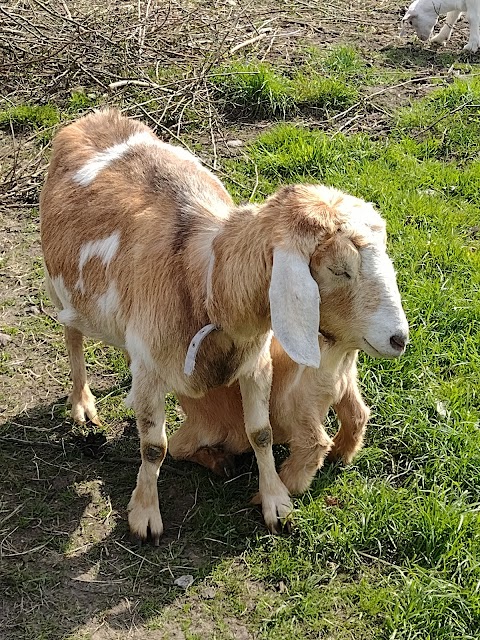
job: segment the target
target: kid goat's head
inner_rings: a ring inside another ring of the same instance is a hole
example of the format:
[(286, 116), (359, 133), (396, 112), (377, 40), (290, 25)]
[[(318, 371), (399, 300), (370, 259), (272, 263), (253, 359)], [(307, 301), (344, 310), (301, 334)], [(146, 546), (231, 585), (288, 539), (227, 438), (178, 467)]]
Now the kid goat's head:
[[(298, 185), (281, 189), (266, 203), (274, 215), (284, 223), (280, 225), (280, 236), (273, 251), (273, 267), (269, 293), (273, 332), (289, 356), (299, 364), (316, 367), (320, 365), (319, 332), (334, 341), (341, 341), (347, 349), (361, 349), (374, 357), (398, 358), (404, 351), (408, 340), (408, 325), (402, 306), (393, 265), (386, 252), (386, 233), (384, 221), (371, 204), (326, 186)], [(282, 234), (283, 224), (291, 227)]]
[(419, 39), (425, 42), (429, 39), (438, 20), (439, 14), (434, 2), (430, 0), (415, 0), (408, 8), (402, 20), (402, 27), (401, 36), (405, 35), (407, 25), (411, 25)]

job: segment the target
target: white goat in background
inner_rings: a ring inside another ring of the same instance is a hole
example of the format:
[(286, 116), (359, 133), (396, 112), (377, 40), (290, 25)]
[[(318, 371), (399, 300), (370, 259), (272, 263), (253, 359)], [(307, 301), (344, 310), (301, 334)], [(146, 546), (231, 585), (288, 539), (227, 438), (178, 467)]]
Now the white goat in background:
[[(470, 27), (470, 37), (463, 50), (477, 52), (480, 45), (480, 0), (414, 0), (408, 8), (402, 20), (403, 25), (401, 35), (405, 34), (407, 24), (412, 26), (418, 37), (423, 41), (431, 39), (431, 43), (444, 44), (450, 39), (453, 28), (462, 13), (466, 13)], [(446, 14), (445, 24), (437, 35), (431, 38), (432, 32), (440, 16)]]

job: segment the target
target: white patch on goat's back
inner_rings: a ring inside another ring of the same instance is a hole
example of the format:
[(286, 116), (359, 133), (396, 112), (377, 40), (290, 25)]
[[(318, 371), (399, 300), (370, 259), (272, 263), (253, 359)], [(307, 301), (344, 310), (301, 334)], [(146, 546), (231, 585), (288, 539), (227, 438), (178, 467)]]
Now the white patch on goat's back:
[(198, 165), (202, 166), (199, 158), (194, 155), (189, 151), (183, 148), (178, 146), (165, 143), (160, 143), (164, 148), (174, 155), (180, 160), (194, 162)]
[(132, 135), (125, 141), (112, 146), (103, 151), (96, 154), (82, 167), (73, 175), (73, 180), (82, 186), (86, 186), (90, 185), (100, 172), (114, 161), (121, 158), (133, 147), (140, 145), (150, 145), (158, 146), (161, 142), (146, 130)]
[(91, 258), (98, 257), (102, 262), (105, 267), (107, 268), (117, 251), (120, 243), (120, 231), (115, 231), (110, 235), (99, 240), (89, 241), (81, 246), (79, 260), (79, 278), (75, 286), (76, 289), (80, 289), (82, 293), (84, 293), (83, 270), (84, 266)]

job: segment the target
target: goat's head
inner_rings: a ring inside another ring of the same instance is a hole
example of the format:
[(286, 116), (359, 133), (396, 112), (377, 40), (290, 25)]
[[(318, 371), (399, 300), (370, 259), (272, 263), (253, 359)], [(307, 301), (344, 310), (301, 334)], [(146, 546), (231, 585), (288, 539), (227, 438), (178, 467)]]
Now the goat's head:
[(439, 17), (438, 9), (433, 0), (421, 1), (423, 0), (415, 0), (408, 8), (402, 20), (402, 25), (401, 36), (405, 35), (407, 25), (411, 26), (420, 40), (427, 41), (430, 37)]
[(319, 366), (320, 358), (317, 335), (319, 331), (341, 341), (349, 349), (362, 349), (372, 356), (392, 358), (400, 356), (404, 352), (408, 338), (408, 325), (402, 306), (393, 266), (387, 254), (385, 223), (371, 204), (328, 187), (305, 185), (281, 189), (271, 202), (286, 212), (296, 230), (296, 243), (283, 242), (274, 249), (270, 297), (272, 327), (277, 338), (291, 358), (300, 364)]

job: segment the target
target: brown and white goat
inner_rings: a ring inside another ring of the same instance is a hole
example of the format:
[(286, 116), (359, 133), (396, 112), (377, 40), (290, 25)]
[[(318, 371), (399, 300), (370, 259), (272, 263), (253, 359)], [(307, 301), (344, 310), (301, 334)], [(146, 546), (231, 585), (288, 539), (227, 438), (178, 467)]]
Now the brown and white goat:
[[(356, 328), (353, 346), (395, 358), (404, 350), (408, 329), (392, 267), (385, 251), (385, 224), (371, 206), (326, 187), (294, 186), (281, 189), (261, 206), (236, 207), (221, 182), (187, 151), (161, 142), (146, 125), (121, 116), (116, 110), (105, 110), (85, 117), (61, 130), (56, 136), (46, 183), (41, 195), (41, 237), (46, 270), (47, 287), (64, 326), (71, 366), (73, 387), (70, 399), (75, 420), (97, 419), (94, 399), (88, 386), (82, 344), (84, 334), (127, 350), (131, 362), (132, 388), (128, 398), (136, 413), (142, 461), (129, 506), (129, 522), (132, 533), (144, 540), (149, 532), (155, 544), (164, 530), (158, 503), (157, 478), (166, 450), (164, 396), (170, 390), (187, 397), (199, 397), (213, 387), (239, 382), (247, 438), (255, 453), (259, 469), (259, 495), (266, 524), (274, 532), (291, 511), (290, 494), (275, 470), (269, 412), (272, 371), (270, 352), (271, 326), (287, 354), (301, 366), (318, 367), (321, 359), (318, 338), (321, 285), (322, 309), (338, 279), (348, 281), (376, 274), (365, 309), (364, 321)], [(335, 303), (336, 310), (352, 303), (347, 290)], [(335, 324), (324, 329), (335, 334)]]

